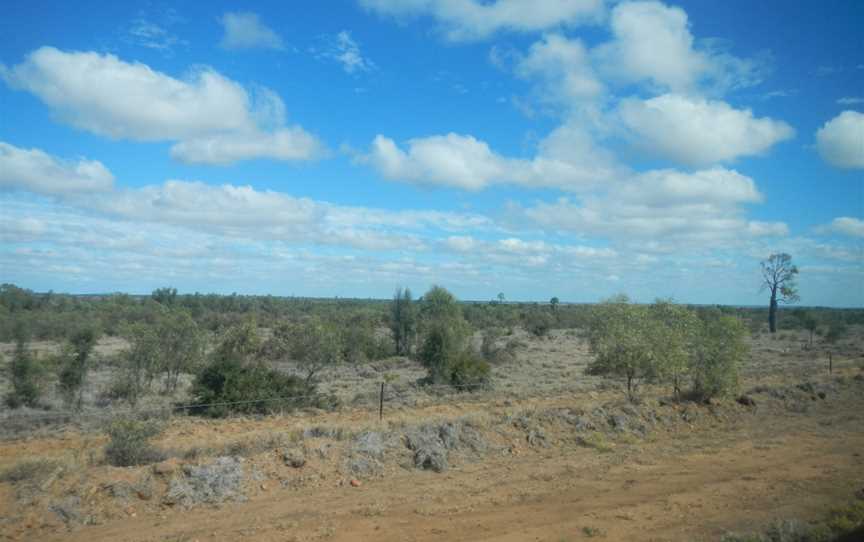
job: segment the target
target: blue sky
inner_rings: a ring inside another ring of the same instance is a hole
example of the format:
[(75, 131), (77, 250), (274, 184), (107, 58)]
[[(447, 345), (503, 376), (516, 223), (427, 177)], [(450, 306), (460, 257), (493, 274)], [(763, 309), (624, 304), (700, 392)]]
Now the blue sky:
[(594, 301), (622, 291), (643, 302), (662, 296), (695, 303), (760, 304), (759, 262), (773, 252), (789, 252), (799, 267), (802, 305), (864, 306), (864, 45), (857, 29), (864, 20), (861, 2), (650, 2), (475, 0), (347, 0), (338, 2), (169, 4), (156, 2), (18, 2), (6, 8), (0, 31), (0, 280), (38, 290), (145, 293), (169, 284), (183, 291), (387, 298), (398, 285), (421, 292), (438, 282), (465, 299), (549, 300)]

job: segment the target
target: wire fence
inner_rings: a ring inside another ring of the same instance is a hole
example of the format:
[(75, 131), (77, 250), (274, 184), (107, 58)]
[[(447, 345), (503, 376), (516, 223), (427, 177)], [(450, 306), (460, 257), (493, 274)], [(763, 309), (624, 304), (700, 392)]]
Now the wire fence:
[[(236, 408), (254, 405), (275, 405), (274, 413), (280, 406), (291, 410), (314, 406), (313, 402), (328, 397), (323, 392), (313, 394), (291, 395), (244, 400), (203, 403), (177, 403), (147, 408), (128, 407), (120, 408), (113, 406), (105, 407), (102, 412), (75, 410), (45, 412), (21, 411), (9, 409), (0, 412), (0, 423), (15, 421), (22, 423), (33, 422), (44, 426), (55, 422), (67, 424), (71, 422), (90, 420), (108, 420), (122, 418), (169, 418), (173, 416), (206, 411), (217, 408), (224, 408), (227, 415), (232, 415), (232, 411), (243, 410)], [(490, 385), (467, 384), (441, 385), (414, 385), (397, 387), (383, 383), (376, 382), (367, 397), (376, 396), (374, 413), (381, 419), (384, 414), (384, 407), (388, 401), (407, 393), (433, 393), (437, 395), (465, 397), (465, 392), (489, 392), (494, 390)], [(249, 412), (235, 412), (241, 415)], [(338, 405), (334, 410), (342, 408)]]

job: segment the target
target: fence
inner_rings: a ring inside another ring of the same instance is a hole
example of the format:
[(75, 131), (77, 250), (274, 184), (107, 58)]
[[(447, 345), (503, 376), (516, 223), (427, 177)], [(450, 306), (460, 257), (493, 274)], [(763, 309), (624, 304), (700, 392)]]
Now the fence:
[[(105, 421), (120, 418), (130, 418), (151, 419), (158, 418), (169, 419), (177, 415), (184, 415), (212, 408), (267, 404), (273, 406), (269, 413), (274, 414), (281, 408), (283, 414), (310, 406), (305, 402), (325, 397), (320, 393), (304, 395), (296, 395), (237, 401), (206, 403), (172, 404), (154, 408), (119, 408), (113, 407), (105, 408), (103, 412), (83, 411), (60, 411), (35, 413), (31, 411), (6, 410), (0, 413), (0, 425), (8, 429), (10, 422), (22, 424), (33, 423), (32, 429), (57, 424), (65, 426), (87, 421)], [(375, 382), (373, 392), (377, 397), (369, 414), (382, 421), (385, 415), (388, 398), (392, 400), (395, 392), (432, 392), (439, 396), (464, 398), (479, 397), (476, 393), (469, 395), (465, 392), (489, 392), (493, 390), (492, 386), (464, 385), (414, 385), (398, 388), (389, 385), (385, 382)], [(17, 427), (18, 432), (26, 432), (28, 428)], [(484, 398), (489, 396), (483, 393)]]

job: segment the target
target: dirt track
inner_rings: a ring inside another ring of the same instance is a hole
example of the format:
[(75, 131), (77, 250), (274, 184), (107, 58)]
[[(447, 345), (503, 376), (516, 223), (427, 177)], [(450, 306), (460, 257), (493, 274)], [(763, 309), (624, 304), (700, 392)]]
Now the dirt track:
[(821, 516), (829, 505), (843, 502), (864, 484), (864, 425), (860, 414), (827, 404), (816, 413), (766, 418), (758, 413), (727, 429), (701, 431), (620, 446), (609, 454), (578, 447), (524, 452), (465, 465), (443, 474), (416, 471), (364, 482), (358, 489), (346, 485), (290, 490), (276, 486), (251, 497), (249, 502), (188, 511), (169, 509), (160, 516), (135, 517), (42, 538), (46, 540), (114, 541), (133, 540), (482, 540), (578, 540), (598, 537), (609, 540), (717, 540), (725, 531), (757, 529), (778, 518), (810, 519)]

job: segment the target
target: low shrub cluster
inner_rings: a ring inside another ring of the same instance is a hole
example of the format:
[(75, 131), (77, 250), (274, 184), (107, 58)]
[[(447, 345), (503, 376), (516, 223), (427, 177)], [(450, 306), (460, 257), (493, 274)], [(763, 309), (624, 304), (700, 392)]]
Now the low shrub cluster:
[(589, 367), (589, 373), (615, 376), (624, 378), (628, 397), (635, 400), (638, 385), (643, 382), (668, 382), (677, 398), (681, 394), (683, 385), (689, 382), (688, 396), (703, 401), (734, 392), (738, 383), (738, 368), (747, 352), (745, 338), (748, 329), (738, 318), (717, 312), (703, 311), (699, 313), (667, 301), (657, 301), (651, 306), (631, 304), (625, 296), (618, 296), (597, 306), (588, 330), (589, 345), (596, 358)]
[(264, 414), (279, 411), (286, 408), (323, 404), (323, 398), (318, 397), (315, 384), (294, 375), (289, 375), (259, 363), (247, 364), (235, 358), (224, 358), (214, 360), (197, 376), (190, 391), (194, 399), (189, 413), (215, 417), (222, 417), (232, 414)]
[(105, 458), (110, 465), (123, 467), (154, 463), (165, 459), (166, 454), (150, 443), (151, 439), (157, 436), (164, 430), (159, 422), (154, 420), (116, 419), (110, 423), (106, 429), (109, 441), (104, 450)]

